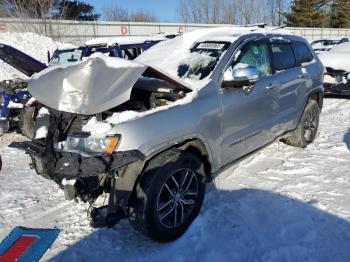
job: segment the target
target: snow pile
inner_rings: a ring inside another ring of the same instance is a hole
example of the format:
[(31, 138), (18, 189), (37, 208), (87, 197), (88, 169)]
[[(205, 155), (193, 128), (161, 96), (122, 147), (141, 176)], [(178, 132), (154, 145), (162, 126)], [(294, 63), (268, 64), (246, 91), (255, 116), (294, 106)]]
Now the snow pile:
[[(9, 45), (23, 52), (44, 63), (47, 63), (47, 51), (53, 52), (59, 44), (50, 38), (40, 35), (33, 33), (0, 33), (0, 43)], [(23, 74), (9, 65), (0, 60), (0, 81), (5, 80), (13, 79), (18, 77), (25, 79), (28, 77)]]
[(337, 45), (332, 49), (328, 52), (322, 53), (318, 55), (321, 61), (325, 67), (331, 68), (335, 70), (342, 70), (348, 72), (350, 72), (350, 43), (344, 43)]

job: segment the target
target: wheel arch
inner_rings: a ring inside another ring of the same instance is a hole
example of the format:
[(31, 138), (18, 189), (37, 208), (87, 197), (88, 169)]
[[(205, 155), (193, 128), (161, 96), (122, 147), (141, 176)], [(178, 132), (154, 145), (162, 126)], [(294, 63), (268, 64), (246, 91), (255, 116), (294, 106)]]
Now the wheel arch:
[[(323, 104), (324, 92), (318, 89), (314, 90), (308, 95), (308, 101), (307, 99), (306, 104), (307, 104), (309, 100), (312, 100), (316, 101), (320, 109), (321, 110), (322, 110)], [(304, 106), (306, 107), (306, 105)]]
[(212, 170), (212, 157), (210, 149), (207, 143), (202, 139), (197, 137), (195, 138), (190, 138), (179, 140), (175, 143), (169, 144), (159, 149), (151, 154), (146, 158), (143, 170), (147, 167), (148, 163), (154, 158), (163, 153), (167, 151), (175, 149), (183, 151), (189, 152), (195, 155), (203, 162), (205, 170), (206, 178), (207, 181), (210, 181)]

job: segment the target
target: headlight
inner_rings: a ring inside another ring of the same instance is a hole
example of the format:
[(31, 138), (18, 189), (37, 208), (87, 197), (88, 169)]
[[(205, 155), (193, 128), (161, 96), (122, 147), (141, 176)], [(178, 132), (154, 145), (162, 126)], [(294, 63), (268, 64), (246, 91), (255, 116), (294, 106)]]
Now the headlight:
[(75, 134), (73, 135), (69, 135), (64, 143), (62, 143), (56, 147), (59, 151), (60, 150), (67, 152), (71, 152), (78, 153), (83, 156), (88, 156), (107, 155), (113, 153), (118, 144), (120, 140), (120, 135), (111, 136), (100, 139), (93, 138), (89, 136), (83, 135), (79, 135)]

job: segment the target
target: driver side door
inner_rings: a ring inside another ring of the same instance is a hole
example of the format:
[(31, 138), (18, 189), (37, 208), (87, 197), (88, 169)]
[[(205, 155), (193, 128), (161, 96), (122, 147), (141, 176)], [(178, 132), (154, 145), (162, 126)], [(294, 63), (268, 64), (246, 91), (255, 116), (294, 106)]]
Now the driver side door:
[(221, 88), (222, 120), (221, 161), (222, 167), (259, 148), (273, 140), (273, 133), (270, 131), (278, 111), (278, 96), (273, 85), (276, 85), (272, 72), (270, 49), (269, 41), (259, 41), (252, 41), (245, 44), (238, 52), (238, 58), (237, 53), (232, 57), (237, 57), (225, 71), (224, 78), (229, 78), (230, 74), (235, 74), (235, 69), (247, 66), (256, 66), (259, 72), (259, 75), (256, 83), (249, 87), (243, 87)]

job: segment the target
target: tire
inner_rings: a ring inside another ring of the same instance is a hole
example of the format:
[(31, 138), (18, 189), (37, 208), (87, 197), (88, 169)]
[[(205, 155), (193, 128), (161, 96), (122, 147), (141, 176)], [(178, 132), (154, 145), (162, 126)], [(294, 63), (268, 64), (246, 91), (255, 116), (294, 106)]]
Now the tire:
[(166, 242), (174, 240), (180, 237), (187, 229), (199, 213), (205, 194), (205, 179), (204, 166), (198, 157), (190, 153), (178, 150), (171, 150), (157, 156), (150, 162), (137, 184), (134, 192), (133, 203), (129, 208), (129, 221), (134, 228), (151, 239), (160, 242)]
[(8, 132), (10, 128), (10, 124), (9, 119), (5, 119), (7, 120), (1, 120), (0, 123), (0, 135), (2, 135)]
[(297, 128), (292, 132), (290, 136), (286, 138), (285, 142), (289, 145), (297, 147), (304, 148), (309, 144), (313, 142), (317, 134), (319, 124), (319, 120), (320, 110), (317, 102), (313, 100), (309, 100), (308, 104), (306, 106)]
[(34, 117), (36, 108), (34, 107), (25, 107), (21, 112), (19, 116), (19, 126), (21, 131), (23, 135), (30, 139), (33, 139), (34, 137), (35, 132), (34, 123)]

